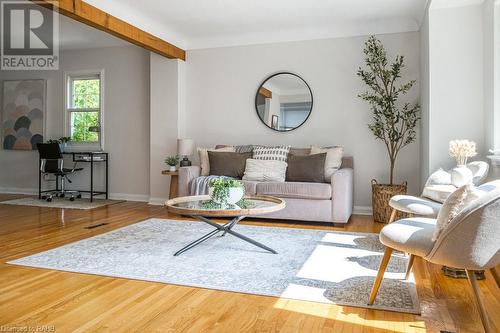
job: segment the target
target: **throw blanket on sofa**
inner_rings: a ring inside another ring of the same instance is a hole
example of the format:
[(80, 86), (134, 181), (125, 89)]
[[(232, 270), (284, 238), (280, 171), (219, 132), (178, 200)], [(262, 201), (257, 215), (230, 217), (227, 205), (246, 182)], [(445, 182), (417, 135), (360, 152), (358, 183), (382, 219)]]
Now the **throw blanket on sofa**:
[(208, 193), (208, 189), (210, 181), (211, 181), (218, 178), (222, 178), (233, 179), (232, 177), (220, 176), (215, 176), (211, 175), (213, 176), (201, 176), (196, 178), (192, 180), (190, 188), (190, 195), (207, 195)]

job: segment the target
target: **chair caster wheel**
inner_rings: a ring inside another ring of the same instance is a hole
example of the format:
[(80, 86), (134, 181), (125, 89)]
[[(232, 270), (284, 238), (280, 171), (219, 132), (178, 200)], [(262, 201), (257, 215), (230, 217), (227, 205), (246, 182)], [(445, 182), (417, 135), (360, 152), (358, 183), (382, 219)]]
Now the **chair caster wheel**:
[(69, 197), (71, 198), (68, 200), (73, 201), (76, 199), (74, 197)]
[(78, 194), (76, 198), (80, 199), (81, 197), (82, 199), (82, 195), (80, 194)]
[(64, 198), (65, 196), (65, 194), (63, 193), (59, 195), (60, 198)]
[(43, 200), (46, 200), (47, 198), (47, 196), (41, 196), (42, 201)]
[(52, 198), (50, 197), (46, 199), (47, 202), (51, 202), (52, 200)]

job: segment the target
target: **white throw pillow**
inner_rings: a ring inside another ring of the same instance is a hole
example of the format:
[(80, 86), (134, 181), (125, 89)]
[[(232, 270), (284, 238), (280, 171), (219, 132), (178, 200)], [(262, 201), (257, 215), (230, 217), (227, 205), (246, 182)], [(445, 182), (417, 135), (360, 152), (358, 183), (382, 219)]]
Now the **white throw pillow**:
[(456, 167), (452, 169), (451, 168), (450, 174), (451, 172), (451, 183), (458, 188), (467, 184), (472, 184), (473, 177), (473, 173), (472, 172), (469, 168), (465, 167)]
[(480, 197), (481, 192), (476, 189), (474, 185), (468, 184), (459, 188), (455, 191), (447, 198), (439, 212), (437, 219), (436, 226), (433, 236), (433, 241), (437, 240), (440, 235), (448, 226), (453, 219), (466, 207), (472, 202)]
[(284, 182), (286, 177), (287, 163), (283, 161), (251, 159), (246, 159), (246, 165), (244, 175), (242, 179), (249, 181), (269, 181)]
[(310, 155), (315, 154), (326, 153), (326, 156), (324, 169), (325, 177), (325, 181), (329, 183), (333, 174), (341, 167), (343, 154), (343, 147), (338, 147), (324, 148), (313, 146), (312, 145)]
[(423, 189), (422, 196), (423, 197), (430, 199), (437, 202), (444, 203), (449, 196), (455, 191), (458, 189), (455, 186), (450, 184), (451, 185), (435, 185), (427, 186)]
[(447, 199), (450, 194), (454, 192), (458, 188), (451, 184), (451, 173), (444, 170), (440, 169), (430, 175), (425, 184), (422, 194), (422, 196), (438, 202), (443, 203)]
[(231, 146), (226, 146), (228, 147), (217, 148), (219, 149), (201, 148), (197, 148), (197, 149), (199, 156), (201, 171), (200, 175), (203, 176), (208, 176), (210, 171), (209, 159), (208, 155), (208, 151), (225, 152), (234, 152), (235, 148)]
[(431, 174), (428, 179), (425, 185), (427, 188), (427, 186), (436, 185), (450, 185), (451, 183), (451, 173), (444, 170), (440, 168), (440, 169)]
[(254, 146), (253, 150), (253, 154), (252, 158), (260, 160), (273, 160), (287, 162), (288, 154), (291, 146)]

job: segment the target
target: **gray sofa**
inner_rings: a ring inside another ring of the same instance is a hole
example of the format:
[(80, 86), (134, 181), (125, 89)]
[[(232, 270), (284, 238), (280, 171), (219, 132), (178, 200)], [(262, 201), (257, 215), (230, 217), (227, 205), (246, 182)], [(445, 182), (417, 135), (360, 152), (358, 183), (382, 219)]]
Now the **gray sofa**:
[[(247, 195), (269, 195), (281, 198), (286, 201), (286, 208), (278, 212), (266, 215), (265, 218), (294, 220), (324, 222), (329, 222), (342, 225), (347, 223), (352, 213), (353, 205), (353, 157), (344, 155), (341, 168), (334, 173), (330, 183), (284, 182), (265, 182), (243, 181)], [(200, 176), (200, 166), (190, 166), (179, 168), (179, 186), (178, 191), (180, 197), (190, 195), (190, 182)], [(291, 148), (290, 153), (296, 155), (309, 155), (310, 149), (305, 148)]]

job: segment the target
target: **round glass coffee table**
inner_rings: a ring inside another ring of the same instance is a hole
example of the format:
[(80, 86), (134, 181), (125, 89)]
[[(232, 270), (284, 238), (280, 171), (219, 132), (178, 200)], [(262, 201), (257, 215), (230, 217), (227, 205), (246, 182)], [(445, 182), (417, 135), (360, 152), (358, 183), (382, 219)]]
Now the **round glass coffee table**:
[[(263, 249), (275, 254), (278, 252), (254, 240), (232, 230), (237, 223), (248, 216), (256, 216), (274, 212), (281, 210), (285, 208), (285, 201), (279, 198), (268, 196), (251, 196), (245, 197), (245, 208), (239, 208), (237, 205), (229, 208), (208, 208), (207, 203), (211, 200), (207, 194), (202, 196), (190, 196), (175, 198), (167, 201), (165, 204), (169, 212), (177, 214), (191, 216), (212, 226), (216, 229), (194, 241), (178, 251), (173, 256), (177, 256), (186, 251), (196, 246), (222, 231), (222, 237), (227, 233), (232, 235)], [(230, 221), (224, 224), (219, 224), (209, 219), (214, 217), (233, 217)]]

